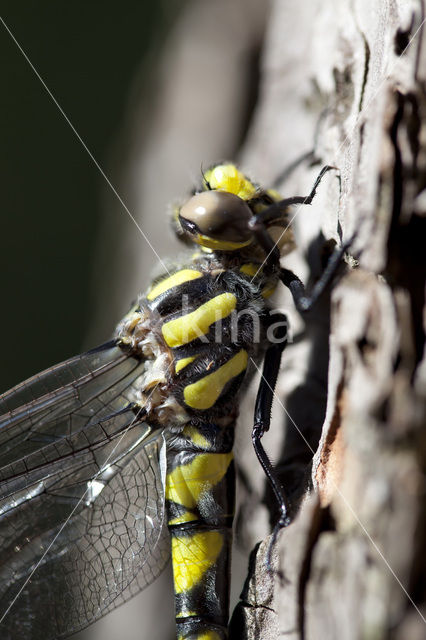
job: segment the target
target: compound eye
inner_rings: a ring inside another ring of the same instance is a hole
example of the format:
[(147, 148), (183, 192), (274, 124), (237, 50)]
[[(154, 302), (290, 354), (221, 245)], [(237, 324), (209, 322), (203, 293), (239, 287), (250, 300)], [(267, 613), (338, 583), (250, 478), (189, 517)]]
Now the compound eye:
[(198, 234), (194, 239), (201, 244), (208, 246), (203, 240), (212, 239), (210, 240), (239, 245), (247, 245), (252, 239), (252, 233), (247, 225), (253, 214), (246, 202), (234, 194), (228, 192), (211, 190), (194, 195), (181, 208), (179, 214), (180, 221), (185, 231), (194, 236)]

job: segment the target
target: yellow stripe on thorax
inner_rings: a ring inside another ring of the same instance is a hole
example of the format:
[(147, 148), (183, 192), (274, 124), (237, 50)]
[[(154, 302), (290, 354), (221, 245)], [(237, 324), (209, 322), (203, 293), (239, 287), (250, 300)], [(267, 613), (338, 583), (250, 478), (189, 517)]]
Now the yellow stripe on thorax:
[(194, 509), (197, 505), (201, 494), (210, 489), (221, 481), (227, 472), (230, 463), (233, 458), (232, 452), (226, 453), (209, 453), (196, 455), (194, 459), (188, 464), (178, 466), (166, 475), (166, 489), (165, 494), (167, 499), (183, 506), (189, 510)]
[(276, 290), (276, 286), (275, 284), (273, 285), (267, 286), (262, 289), (261, 291), (261, 295), (263, 298), (267, 298), (271, 296), (275, 291)]
[(224, 293), (215, 297), (198, 307), (195, 311), (165, 323), (162, 327), (162, 331), (164, 339), (167, 345), (171, 347), (176, 347), (181, 346), (190, 342), (196, 338), (208, 333), (210, 327), (213, 323), (226, 317), (236, 308), (237, 299), (235, 295), (230, 293)]
[[(246, 263), (241, 266), (240, 269), (241, 272), (253, 278), (257, 275), (262, 275), (262, 266), (254, 263)], [(275, 291), (277, 286), (274, 282), (273, 284), (267, 285), (262, 289), (260, 293), (263, 298), (267, 298), (271, 296)]]
[(240, 271), (246, 275), (253, 277), (260, 273), (262, 268), (262, 265), (258, 265), (254, 263), (245, 263), (247, 264), (243, 264), (240, 268)]
[(248, 355), (246, 351), (242, 349), (227, 362), (212, 373), (205, 376), (196, 382), (185, 387), (184, 390), (184, 399), (186, 404), (192, 408), (202, 410), (212, 407), (221, 394), (226, 383), (244, 371), (247, 367)]
[(157, 297), (164, 292), (185, 282), (202, 277), (202, 273), (196, 270), (188, 269), (183, 269), (168, 277), (161, 281), (150, 290), (146, 297), (149, 300), (153, 300)]
[(175, 372), (178, 373), (189, 364), (195, 360), (196, 356), (189, 356), (191, 357), (182, 358), (176, 361), (175, 368)]
[(175, 593), (180, 593), (191, 590), (194, 586), (198, 584), (206, 572), (216, 561), (222, 549), (224, 541), (221, 533), (217, 531), (207, 531), (188, 536), (180, 536), (172, 538), (172, 555)]

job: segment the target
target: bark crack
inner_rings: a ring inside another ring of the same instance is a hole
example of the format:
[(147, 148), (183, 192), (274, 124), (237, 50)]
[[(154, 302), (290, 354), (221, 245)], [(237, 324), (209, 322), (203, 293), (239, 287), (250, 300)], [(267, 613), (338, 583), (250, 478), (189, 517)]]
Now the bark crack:
[(331, 520), (331, 515), (328, 508), (323, 509), (318, 502), (317, 506), (313, 512), (310, 529), (307, 533), (306, 548), (301, 565), (299, 577), (298, 590), (298, 623), (300, 634), (300, 640), (306, 640), (305, 610), (306, 594), (310, 576), (313, 556), (315, 548), (322, 532), (326, 530), (334, 529), (330, 526)]
[(366, 86), (369, 72), (370, 60), (370, 56), (371, 54), (369, 44), (364, 34), (360, 29), (360, 34), (363, 40), (364, 48), (364, 65), (363, 76), (361, 85), (360, 96), (358, 106), (358, 112), (361, 112), (362, 110)]

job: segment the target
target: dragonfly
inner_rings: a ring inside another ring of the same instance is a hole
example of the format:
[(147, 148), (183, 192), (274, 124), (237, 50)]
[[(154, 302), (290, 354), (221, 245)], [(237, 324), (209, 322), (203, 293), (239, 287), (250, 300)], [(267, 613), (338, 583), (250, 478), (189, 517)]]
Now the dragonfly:
[(272, 402), (282, 354), (287, 341), (287, 318), (267, 300), (280, 283), (289, 288), (298, 311), (306, 314), (335, 276), (349, 242), (336, 249), (309, 296), (299, 278), (279, 261), (296, 247), (290, 217), (291, 205), (310, 204), (324, 175), (335, 167), (324, 166), (309, 195), (283, 198), (274, 190), (260, 187), (231, 162), (221, 162), (202, 172), (202, 181), (183, 205), (175, 207), (172, 223), (175, 232), (189, 250), (169, 271), (155, 279), (118, 325), (111, 341), (36, 375), (0, 396), (0, 631), (2, 639), (61, 639), (91, 624), (153, 582), (172, 558), (177, 639), (222, 640), (228, 638), (230, 567), (235, 486), (235, 474), (232, 447), (242, 384), (263, 361), (263, 371), (258, 388), (252, 434), (254, 449), (278, 502), (279, 514), (278, 528), (291, 523), (289, 500), (262, 445), (261, 438), (269, 428)]

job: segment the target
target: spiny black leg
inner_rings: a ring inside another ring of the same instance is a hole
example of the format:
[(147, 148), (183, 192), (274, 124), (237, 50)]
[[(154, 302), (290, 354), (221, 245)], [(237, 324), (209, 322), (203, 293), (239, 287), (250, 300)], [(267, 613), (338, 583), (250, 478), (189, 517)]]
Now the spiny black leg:
[(322, 169), (319, 174), (309, 195), (307, 196), (295, 196), (278, 202), (271, 205), (262, 211), (254, 215), (249, 222), (249, 226), (253, 232), (259, 245), (262, 247), (266, 255), (265, 262), (269, 268), (279, 267), (280, 251), (267, 230), (266, 224), (282, 216), (284, 210), (289, 206), (295, 204), (310, 204), (315, 196), (318, 187), (324, 175), (329, 171), (337, 168), (326, 164)]
[(283, 314), (275, 314), (268, 323), (268, 333), (273, 329), (272, 319), (277, 325), (274, 334), (267, 337), (271, 343), (266, 351), (261, 381), (259, 386), (256, 400), (254, 422), (252, 433), (252, 440), (255, 452), (274, 493), (280, 510), (280, 518), (277, 526), (280, 528), (288, 525), (290, 521), (288, 514), (289, 506), (287, 497), (278, 479), (270, 461), (261, 443), (261, 439), (265, 432), (269, 430), (272, 404), (274, 392), (280, 366), (281, 356), (287, 342), (287, 317)]
[(284, 199), (271, 205), (262, 211), (254, 215), (250, 225), (253, 230), (260, 224), (266, 224), (279, 217), (285, 209), (289, 206), (297, 204), (304, 205), (310, 205), (316, 194), (316, 191), (322, 179), (327, 172), (331, 170), (338, 170), (336, 166), (326, 165), (321, 170), (315, 181), (315, 182), (311, 191), (307, 196), (295, 196)]
[(313, 288), (312, 292), (308, 296), (302, 281), (291, 271), (284, 268), (280, 268), (280, 278), (284, 285), (288, 287), (292, 295), (296, 307), (300, 313), (304, 313), (310, 310), (322, 294), (324, 290), (331, 281), (341, 263), (343, 256), (353, 241), (354, 235), (350, 240), (343, 244), (340, 249), (336, 250), (331, 256), (323, 273)]

